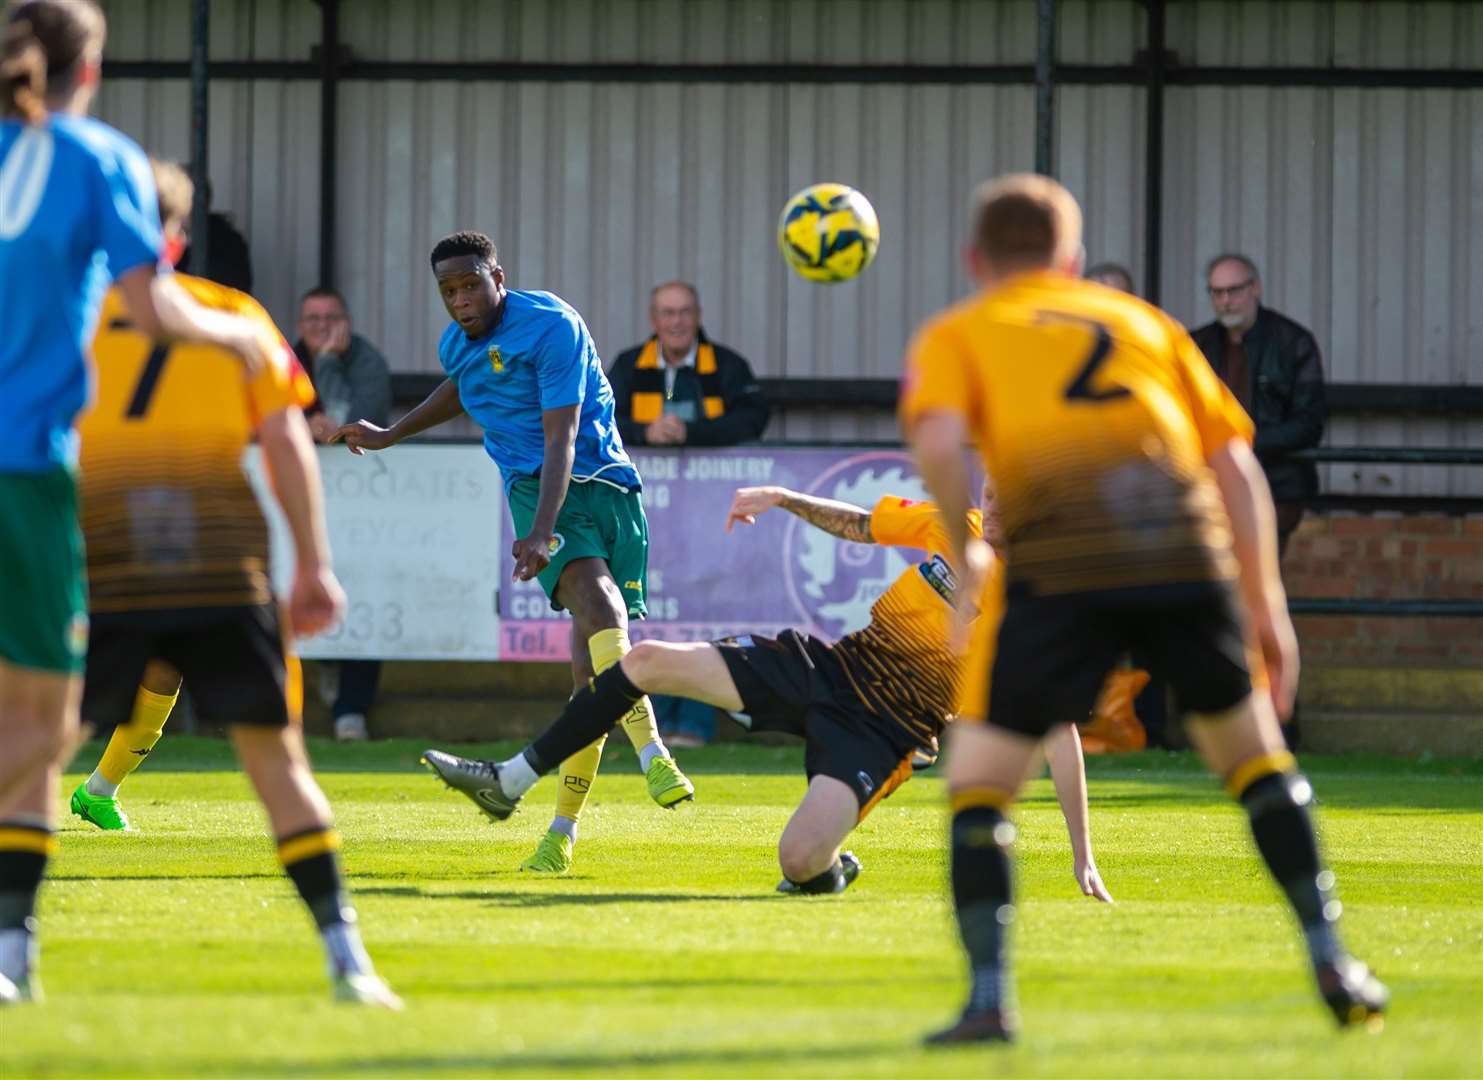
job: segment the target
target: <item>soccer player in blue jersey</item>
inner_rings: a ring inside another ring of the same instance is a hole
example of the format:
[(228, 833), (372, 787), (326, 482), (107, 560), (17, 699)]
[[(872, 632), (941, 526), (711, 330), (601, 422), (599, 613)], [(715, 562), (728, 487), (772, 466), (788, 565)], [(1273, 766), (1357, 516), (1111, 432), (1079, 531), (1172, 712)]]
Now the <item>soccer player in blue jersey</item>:
[[(509, 289), (492, 240), (477, 232), (458, 232), (439, 241), (430, 257), (441, 298), (452, 321), (439, 340), (439, 358), (448, 377), (427, 399), (388, 429), (360, 419), (335, 434), (355, 452), (385, 448), (467, 412), (483, 429), (485, 450), (500, 468), (517, 533), (512, 549), (517, 580), (538, 579), (555, 609), (568, 609), (574, 622), (573, 674), (576, 687), (618, 662), (629, 649), (627, 619), (644, 616), (648, 541), (639, 474), (625, 452), (614, 417), (614, 399), (588, 328), (578, 312), (553, 293)], [(570, 868), (578, 818), (600, 763), (602, 739), (562, 763), (555, 819), (524, 868), (559, 873)], [(652, 799), (666, 809), (693, 797), (693, 789), (661, 742), (647, 698), (641, 698), (623, 718), (623, 727), (639, 755)]]
[(0, 54), (0, 397), (0, 677), (0, 1006), (37, 997), (34, 901), (49, 857), (55, 850), (55, 790), (63, 764), (78, 741), (80, 678), (87, 642), (84, 564), (76, 510), (74, 419), (88, 398), (87, 350), (108, 281), (116, 281), (133, 323), (154, 338), (213, 342), (238, 354), (253, 368), (262, 368), (273, 345), (251, 321), (197, 305), (157, 267), (162, 251), (161, 229), (148, 159), (129, 139), (86, 115), (99, 83), (106, 20), (92, 0), (31, 0), (7, 8)]

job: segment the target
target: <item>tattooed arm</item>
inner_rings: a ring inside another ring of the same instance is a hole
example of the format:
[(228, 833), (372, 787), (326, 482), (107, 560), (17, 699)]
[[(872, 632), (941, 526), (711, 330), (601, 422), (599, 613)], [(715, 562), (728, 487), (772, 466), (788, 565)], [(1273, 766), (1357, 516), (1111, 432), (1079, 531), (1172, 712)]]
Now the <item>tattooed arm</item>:
[(735, 523), (754, 524), (757, 516), (772, 508), (781, 508), (838, 538), (857, 543), (870, 544), (875, 542), (872, 532), (870, 511), (843, 502), (806, 495), (781, 487), (752, 487), (737, 489), (726, 523), (726, 531), (730, 532)]

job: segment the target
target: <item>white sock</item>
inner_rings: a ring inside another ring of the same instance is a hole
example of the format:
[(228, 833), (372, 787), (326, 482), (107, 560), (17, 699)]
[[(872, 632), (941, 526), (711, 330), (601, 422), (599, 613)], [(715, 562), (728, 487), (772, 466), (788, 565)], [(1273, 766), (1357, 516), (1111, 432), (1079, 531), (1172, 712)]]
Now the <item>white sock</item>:
[(513, 799), (521, 798), (538, 780), (539, 776), (531, 766), (522, 752), (498, 765), (500, 786), (506, 797)]
[(99, 771), (95, 770), (86, 782), (86, 789), (88, 793), (96, 797), (114, 797), (120, 786), (104, 778)]
[(321, 933), (326, 953), (327, 965), (331, 978), (352, 974), (372, 974), (374, 970), (371, 960), (365, 950), (356, 925), (351, 922), (337, 922), (322, 928)]
[(670, 757), (669, 753), (662, 740), (657, 740), (639, 749), (638, 754), (641, 771), (646, 773), (652, 761), (657, 757)]
[(37, 948), (34, 936), (28, 928), (8, 928), (0, 931), (0, 974), (14, 982), (19, 983), (27, 977), (36, 959)]
[(577, 838), (578, 824), (577, 819), (557, 814), (553, 819), (549, 831), (560, 833), (567, 836), (574, 844)]

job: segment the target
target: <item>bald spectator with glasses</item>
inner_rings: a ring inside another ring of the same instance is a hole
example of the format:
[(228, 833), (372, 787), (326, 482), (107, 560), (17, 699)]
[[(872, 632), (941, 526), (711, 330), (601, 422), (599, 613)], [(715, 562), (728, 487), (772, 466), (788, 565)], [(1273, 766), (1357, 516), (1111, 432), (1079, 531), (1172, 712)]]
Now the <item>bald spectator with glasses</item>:
[(1291, 459), (1292, 452), (1319, 446), (1328, 417), (1320, 352), (1311, 331), (1262, 304), (1262, 282), (1255, 262), (1244, 254), (1228, 253), (1216, 256), (1207, 266), (1207, 290), (1216, 318), (1191, 334), (1211, 365), (1249, 413), (1255, 425), (1254, 450), (1265, 472), (1276, 507), (1279, 548), (1283, 548), (1303, 516), (1305, 502), (1318, 493), (1318, 475), (1314, 463)]
[[(1319, 445), (1328, 416), (1320, 352), (1312, 333), (1298, 323), (1262, 305), (1262, 283), (1255, 261), (1242, 253), (1227, 253), (1216, 256), (1207, 266), (1207, 290), (1216, 319), (1191, 334), (1211, 365), (1255, 422), (1254, 450), (1266, 475), (1275, 506), (1278, 548), (1281, 553), (1303, 517), (1306, 501), (1318, 493), (1318, 476), (1315, 464), (1291, 458), (1291, 453)], [(1300, 745), (1299, 712), (1297, 703), (1283, 731), (1292, 749)]]

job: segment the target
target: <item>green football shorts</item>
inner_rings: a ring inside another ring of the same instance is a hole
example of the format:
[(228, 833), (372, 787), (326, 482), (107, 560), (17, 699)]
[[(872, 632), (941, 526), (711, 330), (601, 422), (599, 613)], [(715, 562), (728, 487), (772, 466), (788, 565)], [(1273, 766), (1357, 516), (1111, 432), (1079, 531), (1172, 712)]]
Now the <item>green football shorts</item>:
[(86, 562), (79, 524), (76, 482), (72, 470), (60, 466), (43, 473), (0, 473), (0, 608), (0, 660), (17, 667), (65, 673), (81, 673), (85, 663), (87, 648)]
[[(556, 611), (561, 609), (555, 599), (556, 585), (565, 566), (575, 559), (594, 557), (604, 560), (623, 595), (630, 618), (643, 618), (647, 610), (645, 601), (648, 555), (648, 528), (640, 492), (629, 491), (599, 480), (580, 481), (572, 480), (556, 522), (550, 564), (537, 578)], [(521, 476), (506, 488), (517, 539), (528, 534), (534, 521), (539, 492), (539, 478)]]

